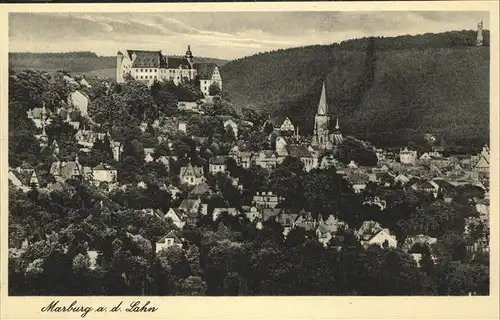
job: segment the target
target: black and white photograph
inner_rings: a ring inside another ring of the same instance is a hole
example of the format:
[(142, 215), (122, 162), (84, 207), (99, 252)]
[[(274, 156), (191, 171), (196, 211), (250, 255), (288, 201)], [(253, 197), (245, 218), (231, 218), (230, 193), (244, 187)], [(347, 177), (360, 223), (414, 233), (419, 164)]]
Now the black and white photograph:
[(104, 12), (9, 12), (8, 17), (8, 146), (8, 258), (8, 296), (390, 296), (490, 296), (490, 150), (498, 148), (490, 139), (490, 11), (294, 11)]

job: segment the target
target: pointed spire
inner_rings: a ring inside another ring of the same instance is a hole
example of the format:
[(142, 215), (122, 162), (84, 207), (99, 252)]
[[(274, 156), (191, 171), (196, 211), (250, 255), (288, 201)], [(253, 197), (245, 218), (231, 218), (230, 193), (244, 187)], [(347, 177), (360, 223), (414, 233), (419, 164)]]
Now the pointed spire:
[(327, 113), (327, 108), (326, 95), (325, 84), (323, 81), (322, 90), (318, 107), (317, 115), (326, 115)]

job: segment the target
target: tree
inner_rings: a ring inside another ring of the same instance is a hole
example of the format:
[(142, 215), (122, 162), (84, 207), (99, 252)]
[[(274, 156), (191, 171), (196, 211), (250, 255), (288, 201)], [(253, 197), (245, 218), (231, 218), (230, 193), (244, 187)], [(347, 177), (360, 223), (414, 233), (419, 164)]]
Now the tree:
[(219, 84), (216, 82), (215, 82), (210, 85), (208, 91), (209, 89), (209, 95), (212, 96), (218, 96), (222, 94)]

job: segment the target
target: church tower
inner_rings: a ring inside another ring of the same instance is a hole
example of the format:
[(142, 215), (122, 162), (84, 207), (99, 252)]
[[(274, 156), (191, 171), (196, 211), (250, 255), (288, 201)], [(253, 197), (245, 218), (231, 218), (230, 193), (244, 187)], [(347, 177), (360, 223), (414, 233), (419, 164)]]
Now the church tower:
[(328, 127), (329, 125), (330, 117), (328, 114), (328, 108), (327, 104), (326, 97), (325, 83), (323, 83), (317, 114), (315, 116), (314, 130), (312, 142), (312, 146), (321, 149), (332, 149), (332, 144), (330, 140), (330, 136)]
[(483, 44), (483, 37), (482, 33), (483, 29), (483, 21), (482, 21), (478, 23), (477, 29), (477, 33), (476, 46), (482, 46)]

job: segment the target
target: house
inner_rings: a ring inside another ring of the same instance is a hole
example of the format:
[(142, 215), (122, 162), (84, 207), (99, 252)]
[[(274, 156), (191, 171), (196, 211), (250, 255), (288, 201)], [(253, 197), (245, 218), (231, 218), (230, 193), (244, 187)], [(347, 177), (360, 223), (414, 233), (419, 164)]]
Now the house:
[(429, 153), (426, 152), (422, 154), (419, 158), (420, 161), (429, 161), (433, 158), (432, 157)]
[[(222, 93), (222, 79), (219, 70), (218, 66), (214, 63), (194, 63), (194, 67), (196, 70), (197, 77), (200, 82), (200, 89), (205, 96), (210, 96), (210, 87), (213, 85), (217, 85)], [(189, 46), (188, 49), (189, 52)]]
[(210, 174), (214, 175), (218, 173), (224, 173), (227, 167), (226, 164), (226, 157), (222, 156), (217, 156), (209, 159), (209, 170)]
[(420, 234), (412, 237), (407, 237), (402, 246), (402, 250), (406, 252), (411, 252), (414, 248), (415, 246), (419, 246), (421, 247), (425, 246), (429, 247), (436, 243), (438, 238), (434, 238), (426, 235)]
[(205, 182), (202, 183), (196, 186), (189, 192), (188, 197), (191, 199), (197, 199), (201, 197), (206, 195), (210, 195), (214, 193), (214, 192), (210, 186)]
[(146, 162), (150, 162), (154, 161), (154, 158), (155, 148), (144, 148), (144, 161)]
[(161, 252), (159, 251), (175, 246), (182, 249), (183, 243), (179, 237), (172, 231), (171, 230), (168, 234), (156, 242), (156, 253)]
[(33, 121), (36, 127), (36, 128), (40, 129), (45, 126), (49, 125), (52, 121), (45, 107), (45, 105), (44, 104), (42, 108), (34, 108), (27, 111), (27, 117)]
[(214, 222), (222, 213), (226, 213), (232, 216), (237, 216), (239, 213), (237, 209), (235, 208), (214, 208), (212, 215)]
[(316, 234), (320, 243), (321, 243), (326, 247), (331, 239), (341, 230), (347, 229), (347, 224), (336, 219), (333, 215), (329, 215), (326, 222), (321, 214), (318, 219), (318, 226), (316, 230)]
[(483, 199), (479, 199), (475, 201), (475, 207), (477, 212), (479, 212), (480, 216), (483, 221), (487, 221), (489, 220), (490, 210), (490, 200), (487, 198)]
[(176, 208), (170, 208), (164, 216), (164, 219), (171, 219), (174, 224), (177, 228), (181, 229), (184, 227), (185, 223), (185, 216), (181, 210)]
[(359, 173), (351, 173), (346, 176), (347, 181), (351, 184), (353, 189), (356, 193), (360, 193), (361, 191), (365, 189), (369, 181), (369, 176), (365, 174)]
[(30, 171), (21, 171), (9, 170), (8, 175), (9, 183), (16, 187), (22, 191), (27, 192), (33, 187), (38, 188), (40, 185), (38, 178), (34, 170)]
[(365, 234), (361, 240), (361, 244), (366, 247), (372, 245), (376, 245), (382, 247), (396, 248), (397, 246), (397, 240), (395, 236), (390, 234), (389, 230), (386, 228), (384, 228), (373, 234)]
[(311, 212), (306, 212), (308, 213), (303, 212), (298, 216), (294, 222), (293, 227), (294, 228), (302, 228), (308, 231), (315, 229), (317, 226), (317, 222), (312, 216)]
[(318, 158), (314, 157), (307, 147), (303, 145), (286, 145), (285, 148), (286, 149), (289, 156), (297, 158), (301, 160), (301, 161), (304, 165), (304, 169), (307, 173), (308, 172), (313, 169), (318, 167)]
[(250, 206), (243, 206), (242, 208), (243, 212), (249, 221), (254, 222), (256, 219), (261, 218), (261, 215), (257, 207), (253, 206), (249, 207)]
[(160, 156), (157, 160), (156, 158), (156, 162), (161, 163), (165, 168), (168, 173), (170, 170), (170, 161), (168, 157), (166, 156)]
[(264, 222), (283, 213), (283, 210), (279, 208), (263, 208), (258, 210), (262, 211), (261, 212), (262, 221)]
[(179, 176), (180, 178), (180, 182), (189, 185), (194, 186), (199, 184), (205, 181), (205, 178), (203, 174), (203, 167), (195, 167), (190, 164), (189, 163), (187, 167), (181, 167)]
[(419, 181), (412, 185), (412, 189), (416, 190), (417, 191), (421, 191), (432, 194), (436, 197), (439, 190), (439, 185), (435, 182), (431, 180), (429, 181)]
[(179, 110), (181, 110), (195, 112), (199, 113), (199, 106), (197, 102), (191, 102), (183, 101), (179, 101), (177, 105)]
[(283, 116), (279, 116), (277, 117), (271, 118), (266, 122), (271, 124), (274, 128), (274, 132), (278, 134), (287, 134), (294, 133), (296, 129), (289, 117)]
[(105, 163), (100, 163), (100, 164), (93, 168), (92, 169), (92, 175), (94, 180), (97, 181), (102, 182), (115, 183), (117, 180), (117, 169)]
[(77, 178), (83, 178), (83, 172), (81, 164), (78, 162), (78, 158), (76, 156), (75, 161), (71, 161), (67, 162), (58, 160), (52, 163), (50, 170), (50, 174), (54, 176), (57, 180), (61, 180), (63, 181), (68, 179)]
[(272, 169), (277, 166), (278, 160), (277, 156), (274, 151), (269, 150), (261, 150), (254, 159), (256, 165), (261, 167), (265, 169)]
[(69, 95), (69, 103), (74, 109), (79, 110), (81, 115), (83, 116), (87, 116), (88, 115), (88, 111), (89, 99), (81, 92), (77, 90), (76, 90)]
[(237, 162), (237, 164), (243, 168), (248, 169), (250, 168), (253, 162), (253, 154), (250, 152), (240, 152)]
[(401, 173), (394, 178), (394, 182), (395, 184), (399, 183), (404, 186), (406, 184), (410, 181), (410, 178), (405, 175)]
[(225, 121), (223, 125), (226, 130), (232, 130), (233, 134), (236, 139), (238, 139), (238, 127), (237, 123), (233, 120), (231, 119), (229, 119)]
[(184, 213), (197, 213), (195, 214), (201, 213), (202, 215), (206, 215), (207, 213), (207, 204), (202, 203), (200, 199), (184, 199), (179, 206), (178, 209)]
[(258, 192), (254, 195), (252, 203), (259, 209), (270, 208), (272, 209), (276, 207), (282, 199), (277, 195), (270, 191), (266, 192)]
[(406, 149), (400, 150), (399, 156), (401, 164), (410, 165), (411, 165), (415, 164), (417, 157), (417, 153), (416, 151), (408, 150), (408, 148), (406, 146), (405, 148)]

